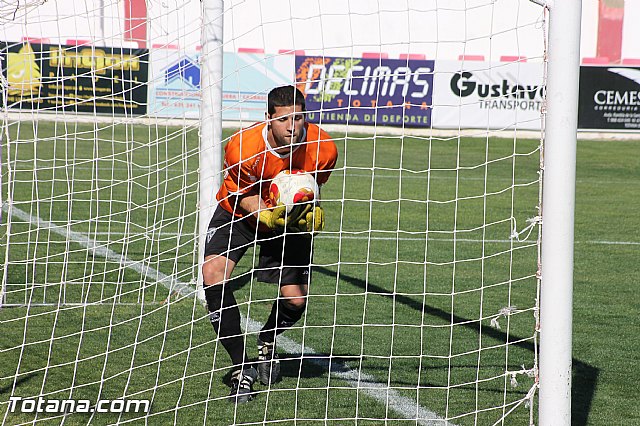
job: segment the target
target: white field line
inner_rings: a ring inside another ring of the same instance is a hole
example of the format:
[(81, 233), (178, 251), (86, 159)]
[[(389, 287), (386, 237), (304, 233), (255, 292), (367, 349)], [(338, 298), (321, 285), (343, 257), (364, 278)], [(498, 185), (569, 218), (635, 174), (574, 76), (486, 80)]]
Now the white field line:
[(169, 276), (151, 267), (140, 261), (132, 261), (99, 243), (92, 239), (87, 235), (53, 223), (32, 215), (14, 206), (9, 207), (4, 203), (3, 210), (8, 212), (12, 216), (34, 225), (38, 228), (51, 231), (90, 250), (95, 255), (103, 257), (108, 260), (134, 270), (170, 289), (172, 292), (176, 292), (185, 297), (193, 294), (195, 290), (187, 284), (181, 283)]
[(596, 240), (592, 241), (579, 241), (575, 243), (580, 244), (590, 244), (609, 245), (640, 245), (640, 242), (620, 241), (609, 241)]
[[(372, 398), (400, 415), (406, 419), (415, 420), (417, 424), (432, 426), (456, 426), (440, 417), (436, 413), (421, 406), (413, 399), (401, 395), (394, 389), (390, 388), (385, 384), (377, 382), (373, 376), (356, 369), (352, 369), (343, 362), (322, 358), (312, 358), (308, 360), (323, 368), (331, 368), (330, 375), (343, 380), (351, 386), (362, 391)], [(143, 274), (182, 296), (197, 297), (196, 289), (169, 276), (141, 262), (132, 261), (108, 248), (102, 246), (87, 235), (57, 225), (49, 221), (31, 215), (14, 206), (10, 208), (4, 205), (3, 210), (8, 211), (10, 215), (43, 229), (53, 232), (85, 247), (97, 255)], [(302, 353), (306, 355), (318, 354), (314, 349), (300, 344), (282, 335), (278, 340), (278, 346), (288, 353)], [(250, 318), (246, 318), (247, 327), (250, 332), (258, 332), (264, 324)]]
[[(419, 425), (440, 426), (456, 426), (441, 418), (434, 412), (417, 404), (416, 400), (401, 395), (394, 389), (385, 384), (376, 381), (375, 377), (357, 369), (352, 369), (344, 363), (324, 357), (325, 358), (310, 358), (309, 361), (324, 369), (330, 369), (330, 374), (347, 382), (349, 386), (358, 389), (385, 406), (399, 414), (405, 419), (416, 420)], [(288, 353), (302, 353), (307, 356), (317, 354), (315, 350), (307, 346), (303, 346), (289, 338), (281, 335), (277, 340), (278, 346)], [(256, 333), (260, 331), (263, 324), (248, 317), (247, 322), (247, 329), (251, 332)]]
[[(324, 239), (343, 239), (366, 240), (420, 241), (424, 241), (426, 238), (400, 237), (381, 237), (371, 236), (373, 237), (350, 235), (327, 235), (320, 234), (315, 238)], [(480, 239), (458, 238), (446, 238), (428, 237), (427, 240), (430, 241), (451, 242), (455, 241), (459, 242), (486, 243), (509, 243), (513, 241), (514, 244), (531, 242), (528, 240), (523, 240), (521, 241), (505, 239)], [(640, 242), (634, 241), (617, 241), (595, 240), (586, 240), (584, 241), (574, 241), (574, 244), (608, 245), (640, 245)]]
[[(392, 237), (351, 235), (347, 233), (342, 234), (338, 232), (324, 232), (314, 238), (319, 239), (367, 240), (398, 241), (425, 241), (425, 238), (417, 237)], [(513, 240), (506, 239), (492, 239), (452, 238), (427, 237), (426, 241), (447, 242), (491, 243), (509, 243)], [(173, 238), (180, 236), (187, 238), (194, 238), (194, 235), (172, 232), (137, 232), (133, 231), (127, 234), (131, 237), (135, 237), (154, 238), (159, 239), (165, 237)], [(586, 240), (582, 241), (578, 240), (574, 244), (601, 245), (640, 245), (639, 241), (620, 241), (598, 240)], [(113, 231), (105, 232), (99, 231), (90, 233), (94, 236), (124, 237), (126, 233)], [(531, 242), (529, 240), (517, 241), (513, 239), (514, 244)]]
[[(81, 166), (75, 166), (72, 164), (59, 164), (54, 166), (47, 165), (39, 166), (36, 168), (43, 171), (63, 168), (84, 171), (94, 171), (98, 170), (102, 172), (111, 171), (120, 171), (124, 172), (141, 171), (147, 171), (132, 178), (138, 178), (159, 172), (170, 172), (181, 174), (195, 171), (177, 167), (171, 167), (165, 168), (159, 167), (152, 170), (151, 166), (146, 167), (133, 165), (132, 167), (104, 166), (93, 167)], [(426, 170), (414, 171), (416, 170), (402, 170), (402, 180), (408, 180), (412, 179), (423, 180), (449, 180), (472, 181), (485, 181), (485, 177), (456, 176), (428, 175)], [(400, 180), (400, 169), (391, 174), (389, 169), (373, 168), (375, 169), (367, 169), (368, 173), (349, 171), (346, 172), (347, 176), (354, 177), (371, 178), (375, 174), (375, 178)], [(622, 180), (605, 180), (594, 178), (583, 178), (576, 179), (576, 183), (613, 184), (624, 185), (628, 184), (628, 181)], [(504, 181), (518, 183), (523, 183), (536, 182), (539, 178), (533, 175), (531, 179), (519, 178), (514, 179), (507, 177), (493, 177), (489, 179), (492, 181)], [(14, 170), (26, 171), (30, 171), (34, 170), (33, 163), (31, 160), (28, 164), (24, 164), (17, 162), (14, 165)], [(452, 168), (450, 169), (435, 169), (430, 171), (435, 173), (446, 172), (456, 172), (457, 169)], [(346, 173), (344, 169), (335, 169), (332, 175), (342, 175)], [(53, 160), (41, 160), (41, 162), (47, 163)], [(463, 172), (467, 169), (461, 169)]]

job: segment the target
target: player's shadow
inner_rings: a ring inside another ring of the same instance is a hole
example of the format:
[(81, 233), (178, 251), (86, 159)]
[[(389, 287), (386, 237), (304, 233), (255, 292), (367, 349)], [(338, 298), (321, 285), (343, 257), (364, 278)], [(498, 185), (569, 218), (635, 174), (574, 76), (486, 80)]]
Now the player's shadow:
[[(346, 378), (358, 381), (359, 385), (363, 386), (369, 383), (367, 377), (357, 373), (357, 360), (352, 356), (342, 356), (334, 354), (314, 353), (313, 355), (296, 353), (297, 354), (281, 354), (281, 373), (282, 377), (301, 378), (315, 378), (325, 376), (332, 373), (339, 378), (343, 374), (342, 380)], [(373, 384), (378, 385), (379, 377), (389, 374), (389, 367), (367, 365), (366, 371), (380, 371)], [(416, 383), (394, 378), (393, 382), (394, 386), (411, 387)], [(478, 386), (477, 390), (487, 392), (504, 393), (502, 389)], [(421, 382), (420, 386), (437, 388), (440, 384), (428, 382)], [(466, 386), (460, 386), (456, 389), (463, 389), (476, 390), (476, 384)], [(441, 366), (422, 366), (421, 370), (441, 369)], [(476, 369), (477, 365), (457, 365), (458, 368)], [(526, 395), (527, 391), (512, 390), (511, 393)], [(504, 366), (497, 366), (492, 367), (500, 368)], [(518, 365), (512, 368), (519, 369)]]
[[(480, 331), (480, 323), (469, 318), (465, 318), (435, 307), (424, 305), (408, 296), (393, 293), (371, 282), (367, 282), (359, 278), (347, 275), (341, 272), (339, 278), (344, 281), (360, 288), (365, 291), (385, 296), (393, 297), (395, 302), (425, 313), (469, 329), (500, 341), (511, 341), (513, 345), (534, 352), (535, 348), (532, 342), (521, 337), (513, 335), (491, 327), (483, 327)], [(572, 408), (572, 425), (586, 425), (594, 396), (599, 373), (598, 369), (573, 357)], [(313, 271), (336, 279), (336, 271), (322, 267), (315, 267)]]
[[(335, 355), (314, 353), (313, 355), (296, 353), (279, 354), (282, 377), (309, 379), (325, 376), (331, 372), (337, 373), (350, 371), (346, 363), (354, 358), (341, 357)], [(229, 370), (222, 379), (223, 383), (230, 387), (233, 371)], [(254, 357), (248, 361), (255, 366), (257, 361)]]

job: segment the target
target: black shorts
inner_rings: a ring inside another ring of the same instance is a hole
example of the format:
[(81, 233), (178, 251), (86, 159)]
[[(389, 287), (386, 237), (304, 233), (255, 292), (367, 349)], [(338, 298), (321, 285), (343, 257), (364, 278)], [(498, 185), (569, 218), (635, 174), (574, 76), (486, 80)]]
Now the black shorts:
[(256, 244), (260, 246), (260, 252), (258, 266), (255, 270), (258, 281), (283, 285), (290, 284), (308, 284), (311, 272), (312, 248), (312, 239), (309, 234), (284, 233), (286, 234), (256, 232), (256, 225), (254, 220), (235, 217), (230, 213), (218, 206), (215, 211), (208, 228), (205, 247), (205, 257), (212, 255), (221, 255), (237, 263), (249, 248)]

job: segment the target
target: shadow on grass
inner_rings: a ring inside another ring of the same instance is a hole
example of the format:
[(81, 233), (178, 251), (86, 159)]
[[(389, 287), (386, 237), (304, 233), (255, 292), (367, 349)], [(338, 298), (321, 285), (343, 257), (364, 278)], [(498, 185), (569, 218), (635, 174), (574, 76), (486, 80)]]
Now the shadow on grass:
[[(343, 357), (334, 355), (318, 353), (310, 356), (306, 354), (302, 360), (303, 354), (288, 354), (285, 358), (281, 358), (281, 372), (283, 377), (302, 378), (313, 378), (328, 375), (330, 362), (332, 372), (342, 372), (346, 373), (355, 369), (350, 368), (348, 362), (355, 366), (354, 357), (347, 356)], [(394, 386), (409, 387), (415, 386), (415, 382), (411, 382), (400, 380), (395, 377), (392, 381)], [(370, 371), (380, 370), (382, 377), (389, 372), (388, 368), (384, 368), (367, 365), (365, 370)], [(503, 390), (487, 386), (485, 387), (479, 386), (478, 390), (498, 393), (503, 394)], [(437, 384), (427, 382), (420, 385), (422, 388), (427, 387), (437, 388), (441, 386)], [(475, 384), (467, 386), (458, 386), (457, 389), (463, 389), (476, 390)], [(464, 368), (476, 369), (477, 365), (461, 365), (455, 367)], [(527, 391), (511, 390), (510, 392), (517, 394), (526, 395)], [(440, 369), (441, 367), (422, 366), (422, 370), (436, 369)], [(359, 381), (362, 385), (367, 383), (366, 378), (361, 377)]]
[[(39, 374), (34, 372), (32, 373), (24, 374), (16, 380), (15, 385), (15, 389), (17, 389), (22, 385), (28, 382)], [(0, 396), (5, 395), (7, 401), (10, 394), (11, 394), (11, 390), (14, 389), (13, 384), (5, 386), (0, 386)], [(3, 399), (5, 397), (0, 397)], [(19, 396), (19, 391), (18, 394)]]
[[(587, 423), (597, 383), (599, 373), (598, 369), (573, 357), (572, 410), (572, 424), (581, 426)], [(414, 309), (447, 321), (453, 320), (454, 323), (480, 333), (480, 323), (451, 313), (438, 308), (428, 306), (407, 296), (392, 293), (385, 289), (370, 282), (341, 273), (339, 278), (366, 291), (373, 292), (382, 295), (387, 295), (394, 298), (395, 302), (399, 303)], [(489, 327), (482, 327), (482, 333), (499, 341), (515, 340), (514, 345), (532, 352), (536, 351), (533, 343), (512, 334), (508, 335), (503, 331)], [(332, 278), (336, 278), (336, 272), (324, 267), (315, 267), (314, 271)]]
[[(572, 408), (572, 425), (582, 426), (587, 424), (596, 387), (599, 373), (598, 369), (573, 357)], [(382, 287), (353, 276), (341, 273), (339, 278), (366, 291), (393, 298), (398, 303), (441, 319), (446, 320), (480, 333), (480, 322), (456, 315), (444, 310), (426, 305), (405, 295), (394, 294)], [(282, 359), (282, 374), (285, 376), (306, 378), (317, 377), (328, 373), (329, 360), (311, 363), (305, 363), (304, 369), (300, 373), (300, 359)], [(532, 342), (494, 328), (482, 326), (482, 333), (499, 341), (511, 340), (513, 345), (529, 351), (534, 352), (535, 348)], [(231, 280), (234, 291), (250, 283), (252, 274), (245, 274), (237, 278)], [(336, 278), (336, 271), (322, 267), (314, 267), (313, 271), (332, 278)], [(332, 363), (336, 362), (336, 357), (332, 356)], [(335, 364), (345, 366), (343, 361)], [(230, 376), (224, 379), (227, 384)]]

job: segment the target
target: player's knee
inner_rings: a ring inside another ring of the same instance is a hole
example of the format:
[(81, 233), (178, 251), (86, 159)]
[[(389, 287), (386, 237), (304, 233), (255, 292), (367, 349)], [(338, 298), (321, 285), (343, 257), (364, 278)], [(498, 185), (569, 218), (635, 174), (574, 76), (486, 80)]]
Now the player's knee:
[(203, 279), (203, 283), (205, 287), (213, 285), (221, 284), (219, 269), (211, 262), (205, 262), (202, 267)]
[(210, 256), (206, 258), (202, 268), (204, 286), (223, 284), (225, 280), (229, 278), (233, 269), (234, 263), (228, 259), (222, 256)]
[(290, 310), (302, 312), (305, 310), (306, 306), (306, 297), (288, 297), (290, 298), (286, 298), (282, 299), (282, 303), (286, 305)]

